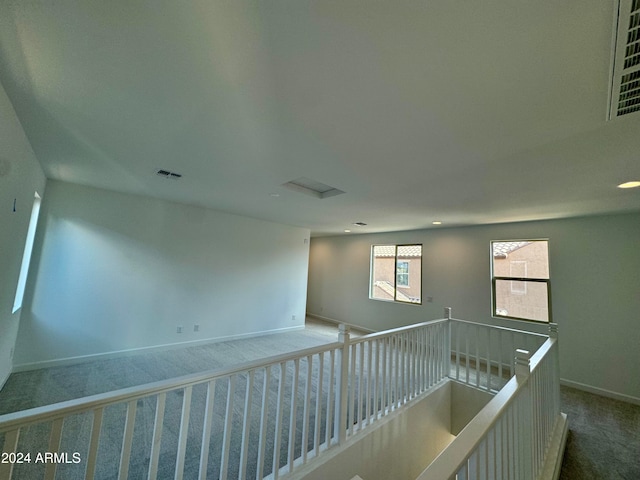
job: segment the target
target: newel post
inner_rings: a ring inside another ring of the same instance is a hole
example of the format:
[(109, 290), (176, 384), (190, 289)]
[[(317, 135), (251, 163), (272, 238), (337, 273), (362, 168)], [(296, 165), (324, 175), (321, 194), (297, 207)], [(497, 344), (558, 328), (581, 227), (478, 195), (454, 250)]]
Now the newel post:
[(452, 319), (452, 307), (444, 307), (444, 318), (448, 320), (445, 330), (444, 347), (444, 353), (443, 364), (445, 371), (443, 372), (445, 377), (450, 375), (450, 370), (449, 366), (451, 361), (452, 325), (451, 319)]
[(335, 401), (334, 434), (338, 441), (338, 444), (343, 444), (346, 439), (347, 427), (348, 376), (349, 355), (350, 341), (350, 327), (341, 323), (339, 326), (339, 336), (338, 341), (344, 345), (338, 351), (338, 363), (336, 383)]
[(516, 415), (518, 417), (516, 421), (520, 426), (519, 439), (522, 445), (522, 451), (523, 455), (520, 459), (524, 468), (524, 479), (533, 479), (533, 465), (532, 460), (534, 449), (534, 408), (532, 396), (532, 390), (528, 381), (531, 371), (530, 359), (531, 355), (530, 351), (522, 349), (517, 349), (515, 353), (515, 371), (517, 382), (522, 389), (520, 399), (521, 407)]
[(552, 372), (553, 380), (553, 407), (554, 411), (558, 416), (560, 413), (560, 370), (559, 357), (558, 336), (558, 323), (549, 323), (549, 338), (556, 340), (556, 344), (552, 352), (553, 368)]
[(531, 353), (527, 350), (517, 349), (515, 353), (515, 373), (519, 382), (524, 379), (530, 375), (530, 363)]

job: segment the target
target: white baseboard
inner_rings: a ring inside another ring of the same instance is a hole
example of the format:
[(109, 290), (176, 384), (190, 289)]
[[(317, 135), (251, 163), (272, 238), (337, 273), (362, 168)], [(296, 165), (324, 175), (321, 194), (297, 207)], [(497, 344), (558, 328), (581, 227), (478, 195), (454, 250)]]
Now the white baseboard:
[(569, 387), (584, 391), (606, 397), (638, 405), (640, 405), (640, 398), (616, 392), (573, 381), (560, 378), (560, 384)]
[(85, 362), (123, 357), (146, 353), (153, 353), (181, 348), (211, 344), (240, 339), (246, 339), (263, 336), (271, 334), (304, 329), (304, 325), (287, 327), (264, 331), (241, 334), (175, 343), (136, 348), (95, 354), (77, 356), (51, 360), (19, 364), (14, 365), (12, 372), (13, 373), (45, 368), (72, 365)]
[(377, 331), (362, 326), (341, 321), (309, 312), (307, 311), (306, 316), (318, 319), (319, 320), (335, 324), (337, 325), (342, 324), (352, 327), (356, 329), (370, 333), (376, 333)]

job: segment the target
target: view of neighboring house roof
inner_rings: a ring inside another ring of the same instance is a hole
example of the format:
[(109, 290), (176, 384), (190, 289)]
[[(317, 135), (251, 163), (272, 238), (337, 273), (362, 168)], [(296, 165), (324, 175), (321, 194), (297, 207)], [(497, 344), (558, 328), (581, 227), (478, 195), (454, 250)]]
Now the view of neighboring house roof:
[(527, 241), (523, 241), (519, 242), (493, 242), (492, 246), (493, 250), (493, 257), (501, 256), (505, 256), (514, 251), (532, 243), (533, 242)]
[[(400, 245), (398, 247), (398, 257), (421, 257), (422, 253), (422, 245), (408, 245), (404, 246)], [(374, 248), (374, 257), (396, 257), (396, 245), (375, 245)]]
[(418, 298), (410, 297), (401, 292), (396, 290), (392, 284), (386, 281), (375, 281), (374, 286), (379, 288), (388, 295), (390, 299), (394, 299), (394, 293), (395, 295), (395, 300), (410, 303), (419, 303), (420, 301)]

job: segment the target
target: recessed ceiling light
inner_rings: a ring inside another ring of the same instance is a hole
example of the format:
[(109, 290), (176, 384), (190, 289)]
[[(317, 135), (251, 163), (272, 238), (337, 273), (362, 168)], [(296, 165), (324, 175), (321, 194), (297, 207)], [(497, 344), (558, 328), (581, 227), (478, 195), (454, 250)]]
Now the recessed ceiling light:
[(366, 226), (367, 224), (363, 222), (357, 222), (353, 223), (354, 226), (363, 227), (361, 226)]
[(351, 233), (351, 230), (347, 229), (345, 229), (344, 232), (347, 233)]
[(640, 187), (640, 181), (630, 181), (618, 185), (618, 188), (623, 188), (623, 189)]
[(279, 197), (281, 195), (277, 193), (270, 193), (269, 196), (275, 198)]
[(440, 221), (433, 221), (432, 224), (435, 225), (440, 225), (443, 223)]

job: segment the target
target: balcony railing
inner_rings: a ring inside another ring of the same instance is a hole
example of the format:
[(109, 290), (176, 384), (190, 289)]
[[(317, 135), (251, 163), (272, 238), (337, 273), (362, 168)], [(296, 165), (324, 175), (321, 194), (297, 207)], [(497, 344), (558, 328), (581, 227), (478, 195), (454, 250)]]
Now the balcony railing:
[[(0, 463), (0, 478), (278, 478), (295, 472), (300, 466), (342, 444), (346, 439), (366, 432), (367, 428), (449, 377), (494, 393), (506, 382), (510, 405), (519, 412), (534, 405), (527, 395), (527, 407), (516, 401), (522, 387), (508, 379), (518, 368), (508, 352), (516, 348), (535, 350), (532, 378), (526, 382), (541, 386), (533, 395), (543, 396), (554, 391), (553, 400), (535, 403), (535, 426), (541, 418), (544, 426), (530, 441), (536, 466), (544, 455), (551, 419), (560, 406), (555, 394), (557, 382), (557, 345), (546, 336), (451, 319), (447, 308), (445, 318), (351, 339), (348, 327), (341, 326), (338, 342), (247, 363), (0, 416), (0, 440), (3, 444), (3, 458), (11, 461)], [(468, 469), (481, 463), (472, 452), (466, 460)], [(489, 434), (477, 441), (481, 444), (497, 440)], [(518, 423), (520, 429), (531, 427)], [(29, 463), (23, 455), (30, 453)]]

